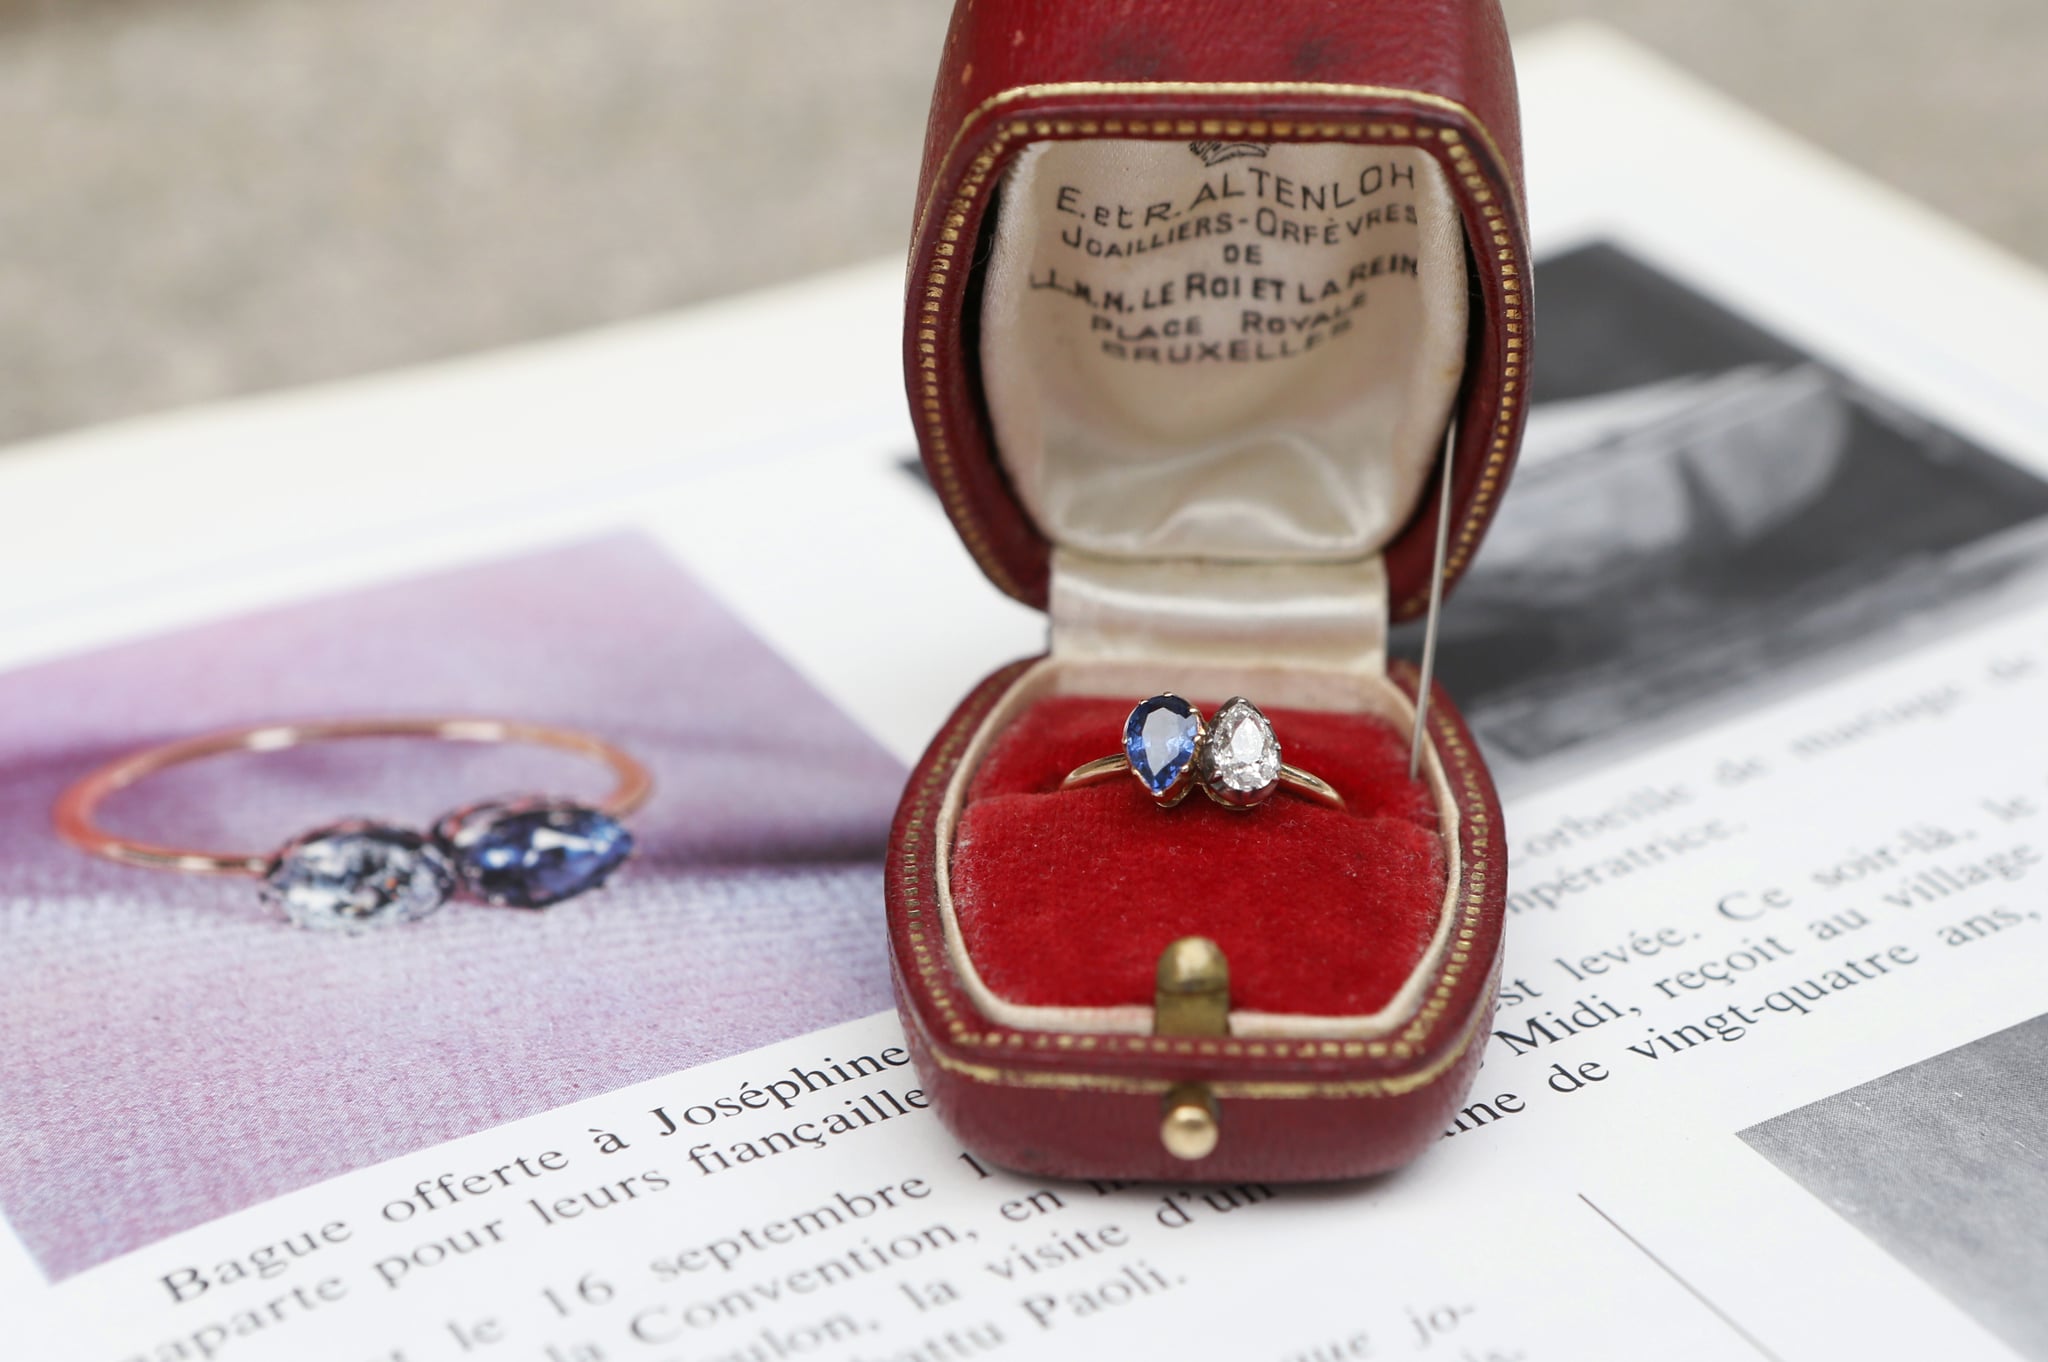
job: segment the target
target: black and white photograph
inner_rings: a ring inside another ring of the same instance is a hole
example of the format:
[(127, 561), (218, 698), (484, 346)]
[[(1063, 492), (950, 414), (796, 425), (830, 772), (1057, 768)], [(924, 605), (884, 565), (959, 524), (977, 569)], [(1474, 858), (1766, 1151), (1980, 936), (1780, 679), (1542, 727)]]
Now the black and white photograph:
[(2048, 1357), (2048, 1235), (2048, 1158), (2044, 1158), (2043, 1132), (2048, 1129), (2048, 1013), (1740, 1131), (1743, 1141), (2027, 1358)]
[[(2048, 482), (1855, 381), (1618, 245), (1600, 242), (1540, 260), (1535, 274), (1543, 305), (1542, 349), (1521, 458), (1484, 550), (1443, 611), (1437, 664), (1506, 787), (1525, 790), (1749, 707), (1992, 610), (2048, 567)], [(1420, 653), (1421, 625), (1396, 632), (1397, 650)]]

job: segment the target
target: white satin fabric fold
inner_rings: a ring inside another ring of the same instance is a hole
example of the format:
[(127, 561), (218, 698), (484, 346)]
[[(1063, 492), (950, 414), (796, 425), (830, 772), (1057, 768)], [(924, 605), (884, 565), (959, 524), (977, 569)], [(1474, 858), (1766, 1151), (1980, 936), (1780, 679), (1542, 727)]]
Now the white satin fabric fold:
[(1335, 563), (1276, 562), (1252, 564), (1194, 559), (1121, 559), (1064, 549), (1055, 551), (1050, 609), (1053, 652), (1073, 664), (1145, 662), (1160, 666), (1252, 667), (1273, 665), (1276, 660), (1315, 670), (1382, 672), (1385, 664), (1387, 590), (1383, 562), (1378, 556)]

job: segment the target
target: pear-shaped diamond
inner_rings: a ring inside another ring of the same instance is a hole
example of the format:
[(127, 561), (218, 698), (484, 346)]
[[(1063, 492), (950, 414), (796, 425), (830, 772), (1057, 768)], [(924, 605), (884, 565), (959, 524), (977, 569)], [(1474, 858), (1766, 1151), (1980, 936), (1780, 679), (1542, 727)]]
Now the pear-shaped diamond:
[(1219, 802), (1234, 807), (1248, 807), (1265, 801), (1278, 787), (1282, 765), (1279, 745), (1269, 721), (1257, 707), (1241, 696), (1228, 700), (1216, 713), (1201, 744), (1197, 760), (1197, 774), (1205, 790)]
[(1165, 798), (1180, 786), (1194, 759), (1202, 730), (1201, 717), (1188, 702), (1173, 694), (1162, 694), (1140, 702), (1130, 713), (1124, 729), (1124, 751), (1131, 769), (1155, 798)]
[(417, 920), (443, 905), (456, 888), (456, 874), (440, 850), (421, 835), (406, 829), (354, 819), (309, 832), (282, 849), (264, 876), (264, 894), (299, 927), (350, 932)]

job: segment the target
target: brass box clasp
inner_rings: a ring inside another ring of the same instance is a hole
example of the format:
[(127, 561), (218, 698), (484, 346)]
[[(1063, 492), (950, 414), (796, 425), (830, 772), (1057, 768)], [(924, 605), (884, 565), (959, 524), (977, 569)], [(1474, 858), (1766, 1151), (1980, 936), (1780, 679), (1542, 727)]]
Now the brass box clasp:
[[(1229, 988), (1228, 963), (1217, 944), (1207, 938), (1190, 936), (1176, 940), (1161, 953), (1156, 971), (1154, 1034), (1164, 1036), (1222, 1036), (1228, 1034)], [(1160, 1132), (1163, 1147), (1176, 1158), (1193, 1162), (1212, 1154), (1220, 1138), (1219, 1104), (1207, 1083), (1185, 1082), (1176, 1084), (1165, 1094)]]
[(1162, 953), (1156, 969), (1154, 1034), (1162, 1036), (1224, 1036), (1228, 1030), (1229, 990), (1228, 963), (1217, 944), (1207, 938), (1190, 936), (1173, 941)]

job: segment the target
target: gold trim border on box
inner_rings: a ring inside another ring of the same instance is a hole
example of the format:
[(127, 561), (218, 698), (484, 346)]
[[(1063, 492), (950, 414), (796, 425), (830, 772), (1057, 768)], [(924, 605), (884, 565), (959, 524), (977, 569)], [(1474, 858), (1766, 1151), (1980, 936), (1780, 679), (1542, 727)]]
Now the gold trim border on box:
[[(927, 1023), (922, 1005), (909, 1009), (928, 1052), (941, 1067), (974, 1081), (1027, 1087), (1157, 1094), (1171, 1083), (1132, 1076), (1011, 1068), (956, 1058), (948, 1047), (984, 1047), (987, 1052), (1030, 1050), (1145, 1053), (1167, 1061), (1329, 1059), (1406, 1060), (1426, 1047), (1471, 961), (1491, 872), (1492, 827), (1472, 754), (1453, 720), (1433, 715), (1430, 724), (1445, 755), (1446, 774), (1455, 776), (1462, 819), (1475, 833), (1464, 841), (1460, 905), (1448, 956), (1428, 996), (1391, 1040), (1304, 1039), (1299, 1041), (1107, 1035), (1065, 1032), (1026, 1032), (994, 1025), (982, 1030), (968, 1023), (945, 978), (943, 928), (932, 931), (919, 878), (931, 873), (926, 856), (950, 855), (950, 849), (926, 845), (933, 809), (962, 756), (966, 741), (1029, 662), (1018, 662), (990, 676), (944, 730), (917, 785), (911, 815), (901, 832), (895, 867), (911, 959), (896, 961), (903, 971), (915, 971), (948, 1036), (943, 1041)], [(1497, 952), (1486, 985), (1451, 1045), (1420, 1069), (1381, 1077), (1329, 1081), (1217, 1079), (1211, 1082), (1218, 1095), (1262, 1097), (1353, 1097), (1398, 1095), (1433, 1082), (1468, 1050), (1489, 1010), (1485, 1000), (1497, 986), (1503, 961)]]
[[(1202, 1081), (1219, 1098), (1254, 1099), (1350, 1099), (1399, 1097), (1431, 1085), (1466, 1057), (1490, 1013), (1483, 1005), (1475, 1009), (1452, 1046), (1424, 1067), (1399, 1074), (1364, 1079), (1306, 1080), (1207, 1079)], [(927, 1051), (941, 1068), (979, 1083), (1023, 1088), (1156, 1096), (1169, 1090), (1182, 1080), (1053, 1071), (1004, 1069), (957, 1059), (943, 1051), (930, 1034), (924, 1036)]]

